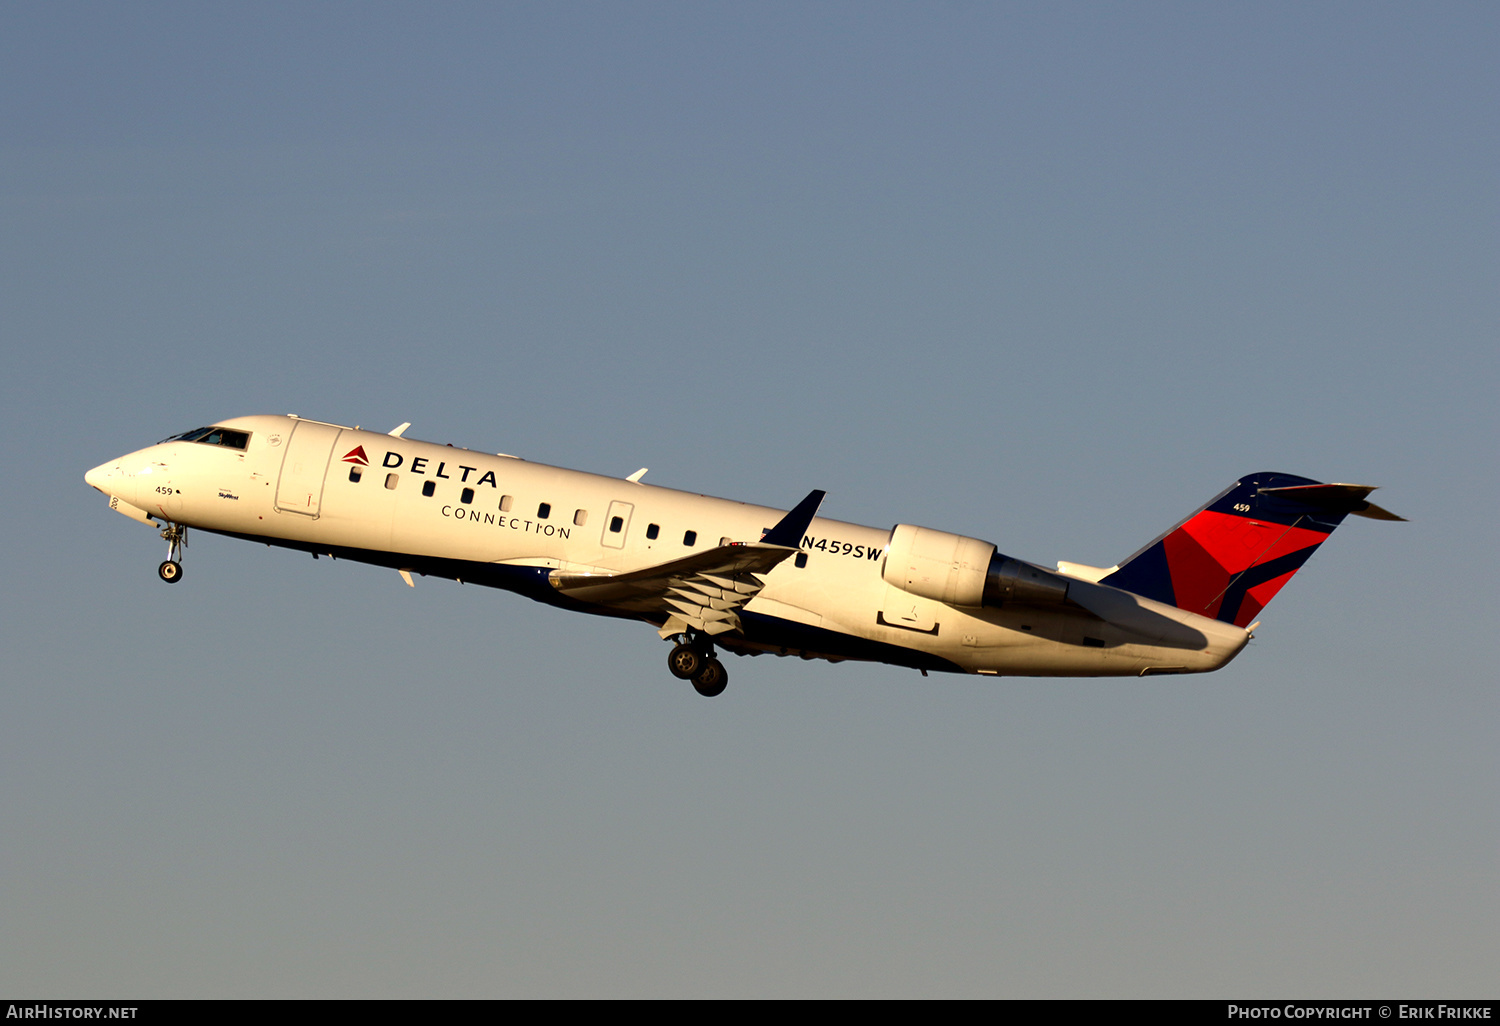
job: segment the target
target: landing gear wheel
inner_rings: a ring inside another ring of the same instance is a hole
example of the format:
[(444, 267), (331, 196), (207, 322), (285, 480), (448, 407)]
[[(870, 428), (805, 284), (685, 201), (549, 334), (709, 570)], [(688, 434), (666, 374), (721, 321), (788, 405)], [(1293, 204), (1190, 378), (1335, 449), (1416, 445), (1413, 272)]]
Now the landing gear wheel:
[(701, 650), (689, 643), (676, 645), (669, 655), (668, 664), (670, 672), (679, 679), (692, 680), (700, 673), (706, 660)]
[(168, 583), (176, 583), (182, 578), (183, 570), (180, 560), (187, 543), (187, 528), (179, 524), (168, 522), (161, 530), (160, 535), (168, 544), (168, 557), (158, 568), (159, 578)]
[(715, 697), (722, 693), (727, 686), (728, 674), (722, 663), (715, 658), (710, 658), (704, 662), (702, 669), (693, 679), (693, 685), (699, 694), (705, 697)]

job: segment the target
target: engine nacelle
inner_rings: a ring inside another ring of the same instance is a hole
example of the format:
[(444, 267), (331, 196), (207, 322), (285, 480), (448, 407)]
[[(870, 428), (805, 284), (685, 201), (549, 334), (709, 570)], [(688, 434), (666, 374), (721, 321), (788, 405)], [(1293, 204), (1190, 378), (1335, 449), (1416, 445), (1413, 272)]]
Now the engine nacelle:
[(997, 553), (987, 573), (983, 598), (984, 606), (996, 607), (1009, 603), (1045, 606), (1062, 604), (1068, 597), (1068, 580), (1062, 576)]
[(894, 526), (881, 573), (887, 583), (909, 593), (959, 607), (999, 607), (1006, 604), (1059, 605), (1067, 600), (1068, 584), (1067, 578), (998, 553), (993, 543), (932, 529), (903, 524)]
[(973, 607), (983, 604), (987, 572), (996, 553), (995, 545), (981, 540), (901, 523), (893, 528), (882, 571), (886, 582), (907, 592), (952, 605)]

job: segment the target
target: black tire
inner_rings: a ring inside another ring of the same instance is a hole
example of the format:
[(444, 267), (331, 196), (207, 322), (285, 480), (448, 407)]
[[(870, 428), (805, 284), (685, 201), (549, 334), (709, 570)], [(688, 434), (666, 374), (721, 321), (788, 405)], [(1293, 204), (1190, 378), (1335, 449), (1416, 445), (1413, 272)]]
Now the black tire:
[(705, 697), (715, 697), (721, 694), (727, 686), (728, 676), (727, 671), (721, 662), (713, 657), (704, 662), (701, 672), (693, 678), (693, 685), (699, 694)]
[(690, 644), (679, 644), (670, 652), (668, 661), (669, 671), (676, 677), (683, 680), (692, 680), (701, 672), (706, 660), (701, 650)]
[(166, 583), (176, 583), (181, 580), (183, 571), (180, 563), (172, 560), (166, 560), (158, 568), (159, 577)]

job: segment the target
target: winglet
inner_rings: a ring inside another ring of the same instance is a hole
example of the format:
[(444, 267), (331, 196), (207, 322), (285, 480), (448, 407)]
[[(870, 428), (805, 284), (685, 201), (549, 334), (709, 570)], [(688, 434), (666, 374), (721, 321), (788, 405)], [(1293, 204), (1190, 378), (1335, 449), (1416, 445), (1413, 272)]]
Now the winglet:
[(405, 422), (387, 433), (391, 436), (396, 437), (402, 437), (403, 433), (411, 426), (411, 422)]
[(790, 548), (799, 548), (806, 531), (826, 495), (826, 491), (814, 489), (792, 510), (788, 513), (760, 539), (763, 544), (778, 545)]

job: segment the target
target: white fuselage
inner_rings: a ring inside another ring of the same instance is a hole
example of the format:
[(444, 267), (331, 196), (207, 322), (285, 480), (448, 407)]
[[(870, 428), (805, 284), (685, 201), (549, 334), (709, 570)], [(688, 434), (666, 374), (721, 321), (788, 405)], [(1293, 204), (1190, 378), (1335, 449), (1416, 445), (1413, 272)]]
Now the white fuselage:
[[(785, 511), (373, 432), (282, 416), (252, 416), (218, 422), (249, 436), (243, 448), (173, 440), (126, 455), (89, 471), (87, 482), (129, 507), (180, 525), (414, 572), (506, 588), (559, 606), (608, 615), (633, 615), (661, 626), (661, 618), (586, 605), (560, 595), (547, 584), (551, 572), (608, 574), (639, 570), (732, 542), (755, 543)], [(1014, 675), (1124, 675), (1215, 670), (1237, 654), (1248, 638), (1244, 630), (1085, 581), (1074, 584), (1129, 607), (1138, 615), (1106, 619), (1073, 605), (960, 607), (910, 593), (887, 582), (882, 566), (893, 532), (817, 517), (810, 522), (798, 553), (764, 575), (764, 588), (743, 607), (743, 630), (713, 640), (730, 650), (876, 660), (927, 669)], [(1175, 642), (1163, 644), (1159, 631), (1139, 629), (1141, 618), (1181, 625)]]

